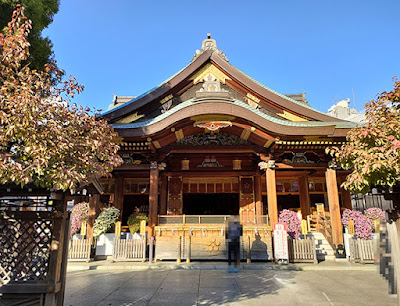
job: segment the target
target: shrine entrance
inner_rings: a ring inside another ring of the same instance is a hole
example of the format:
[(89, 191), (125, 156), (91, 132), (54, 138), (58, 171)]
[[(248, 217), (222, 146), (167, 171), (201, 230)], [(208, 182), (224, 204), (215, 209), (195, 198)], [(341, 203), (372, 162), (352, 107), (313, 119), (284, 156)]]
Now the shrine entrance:
[(224, 193), (202, 194), (199, 193), (195, 194), (187, 193), (189, 194), (183, 194), (183, 214), (190, 215), (239, 215), (239, 193)]

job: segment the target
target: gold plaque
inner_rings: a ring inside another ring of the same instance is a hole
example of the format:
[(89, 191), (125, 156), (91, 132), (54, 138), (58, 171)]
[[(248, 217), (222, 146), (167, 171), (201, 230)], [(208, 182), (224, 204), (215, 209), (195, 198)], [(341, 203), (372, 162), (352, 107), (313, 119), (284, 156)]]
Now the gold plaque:
[(145, 235), (146, 229), (146, 221), (144, 220), (143, 219), (140, 223), (140, 235)]
[(308, 232), (307, 227), (307, 221), (303, 219), (301, 222), (302, 233), (305, 237), (306, 236)]
[(118, 237), (121, 235), (121, 222), (119, 221), (115, 223), (115, 236)]
[(81, 234), (82, 236), (86, 235), (87, 229), (87, 222), (85, 221), (83, 221), (81, 227)]
[(377, 233), (377, 235), (380, 231), (380, 220), (374, 220), (375, 233)]
[(354, 235), (355, 233), (354, 220), (350, 220), (348, 221), (349, 233), (350, 235)]

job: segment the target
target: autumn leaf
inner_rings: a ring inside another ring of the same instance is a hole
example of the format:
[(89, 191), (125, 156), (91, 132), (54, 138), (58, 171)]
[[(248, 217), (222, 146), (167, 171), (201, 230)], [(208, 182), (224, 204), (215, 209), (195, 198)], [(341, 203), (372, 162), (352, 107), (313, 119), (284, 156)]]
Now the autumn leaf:
[(27, 38), (31, 25), (29, 20), (25, 20), (23, 7), (18, 7), (13, 14), (12, 20), (0, 36), (0, 173), (0, 184), (14, 183), (22, 186), (31, 183), (41, 187), (66, 190), (79, 184), (89, 182), (96, 177), (106, 176), (115, 167), (123, 163), (118, 154), (120, 139), (106, 121), (98, 118), (95, 110), (84, 109), (69, 102), (69, 98), (82, 91), (83, 87), (72, 75), (66, 80), (62, 80), (62, 71), (53, 63), (46, 66), (44, 71), (31, 70), (28, 66), (22, 66), (22, 62), (29, 57), (29, 45)]

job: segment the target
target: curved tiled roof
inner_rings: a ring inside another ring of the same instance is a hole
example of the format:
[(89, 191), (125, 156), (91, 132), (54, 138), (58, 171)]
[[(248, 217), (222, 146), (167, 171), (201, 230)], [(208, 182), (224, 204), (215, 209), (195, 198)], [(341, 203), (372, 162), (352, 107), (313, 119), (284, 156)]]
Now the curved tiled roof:
[[(262, 112), (239, 100), (233, 99), (228, 100), (226, 99), (221, 99), (214, 98), (210, 99), (191, 99), (181, 103), (164, 113), (156, 117), (146, 121), (126, 124), (112, 124), (115, 129), (146, 129), (170, 117), (172, 118), (174, 114), (183, 113), (185, 114), (176, 119), (181, 120), (185, 118), (189, 118), (194, 115), (198, 114), (194, 111), (190, 111), (190, 108), (203, 103), (211, 102), (215, 104), (213, 105), (222, 104), (218, 111), (224, 107), (228, 109), (230, 105), (235, 107), (234, 116), (245, 119), (245, 120), (251, 116), (248, 114), (253, 114), (253, 118), (259, 118), (261, 123), (269, 122), (283, 127), (310, 128), (327, 127), (331, 127), (334, 129), (349, 129), (357, 125), (353, 122), (341, 121), (324, 122), (320, 121), (303, 121), (295, 122), (277, 118)], [(208, 107), (211, 113), (213, 112), (212, 108)]]
[[(211, 61), (217, 65), (221, 69), (251, 91), (258, 93), (262, 97), (274, 105), (282, 109), (297, 115), (314, 120), (324, 122), (331, 125), (331, 122), (340, 122), (341, 120), (327, 115), (313, 108), (309, 105), (282, 94), (268, 87), (249, 76), (228, 62), (220, 55), (218, 51), (209, 50), (205, 50), (196, 59), (169, 78), (157, 86), (124, 104), (116, 107), (102, 114), (102, 116), (115, 122), (125, 116), (134, 112), (155, 100), (167, 95), (171, 89), (187, 79), (207, 63)], [(151, 122), (155, 120), (159, 120), (160, 116), (157, 117), (144, 122)], [(169, 113), (167, 111), (162, 117)], [(182, 107), (186, 106), (183, 103)], [(142, 122), (137, 124), (144, 124)]]

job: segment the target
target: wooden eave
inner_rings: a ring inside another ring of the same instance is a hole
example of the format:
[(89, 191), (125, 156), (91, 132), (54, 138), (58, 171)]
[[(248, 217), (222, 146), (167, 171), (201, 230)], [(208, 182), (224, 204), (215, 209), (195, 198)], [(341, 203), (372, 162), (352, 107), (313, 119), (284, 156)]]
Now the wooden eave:
[(229, 101), (223, 101), (210, 99), (201, 103), (196, 103), (175, 112), (162, 120), (146, 126), (134, 128), (129, 128), (114, 126), (119, 135), (123, 137), (141, 137), (154, 135), (173, 126), (178, 122), (189, 118), (196, 115), (216, 114), (227, 115), (231, 115), (245, 120), (257, 126), (259, 126), (267, 133), (273, 133), (279, 135), (290, 135), (305, 136), (309, 135), (337, 137), (345, 137), (350, 128), (336, 128), (335, 124), (324, 126), (300, 126), (284, 125), (270, 121), (249, 110), (234, 104)]

